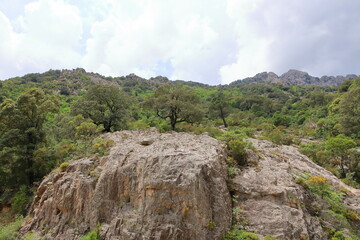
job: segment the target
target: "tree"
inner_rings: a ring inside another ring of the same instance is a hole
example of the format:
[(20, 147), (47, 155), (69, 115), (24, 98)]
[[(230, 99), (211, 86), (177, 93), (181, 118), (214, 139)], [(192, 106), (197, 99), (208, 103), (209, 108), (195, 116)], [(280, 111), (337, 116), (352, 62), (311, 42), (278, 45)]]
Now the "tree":
[(36, 176), (34, 166), (34, 152), (39, 145), (45, 141), (45, 133), (43, 129), (44, 122), (46, 121), (47, 115), (51, 112), (56, 112), (58, 109), (58, 100), (52, 96), (46, 94), (40, 89), (33, 88), (24, 93), (15, 101), (7, 98), (0, 106), (0, 123), (1, 127), (0, 136), (0, 156), (1, 174), (7, 174), (2, 179), (1, 185), (6, 186), (10, 185), (15, 186), (19, 186), (23, 184), (29, 186), (34, 182), (35, 178), (39, 178), (43, 176)]
[(340, 102), (339, 109), (341, 117), (340, 121), (344, 129), (344, 132), (349, 135), (353, 135), (360, 138), (360, 77), (355, 79), (348, 91), (343, 96)]
[(175, 130), (176, 124), (181, 122), (185, 122), (192, 123), (197, 122), (201, 120), (203, 115), (202, 111), (200, 107), (200, 98), (194, 93), (192, 91), (180, 86), (171, 84), (166, 84), (159, 87), (151, 97), (145, 102), (145, 106), (154, 110), (157, 116), (163, 119), (170, 119), (170, 124), (172, 129)]
[(214, 115), (221, 118), (225, 127), (228, 127), (228, 125), (225, 118), (229, 113), (229, 105), (230, 105), (225, 96), (222, 92), (219, 92), (212, 98), (209, 109), (210, 115)]
[(354, 140), (342, 134), (339, 135), (335, 137), (331, 138), (330, 138), (326, 141), (325, 145), (326, 151), (327, 149), (336, 160), (337, 160), (341, 170), (340, 178), (345, 178), (346, 176), (346, 172), (345, 167), (349, 167), (349, 159), (350, 149), (351, 149), (357, 146)]
[(72, 112), (74, 115), (81, 114), (85, 118), (89, 118), (97, 125), (103, 125), (105, 131), (108, 132), (115, 130), (120, 130), (123, 126), (125, 122), (128, 115), (130, 103), (129, 98), (119, 87), (115, 86), (93, 85), (87, 92), (84, 97), (77, 102), (72, 106)]

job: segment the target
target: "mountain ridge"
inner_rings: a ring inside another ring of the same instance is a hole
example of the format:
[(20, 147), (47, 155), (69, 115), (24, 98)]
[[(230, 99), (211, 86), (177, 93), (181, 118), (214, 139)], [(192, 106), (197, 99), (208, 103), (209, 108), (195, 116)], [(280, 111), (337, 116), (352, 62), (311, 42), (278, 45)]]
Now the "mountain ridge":
[[(89, 72), (82, 68), (78, 68), (70, 70), (68, 69), (56, 70), (51, 70), (41, 73), (30, 73), (20, 77), (15, 77), (0, 81), (0, 82), (13, 81), (20, 78), (22, 83), (30, 81), (33, 82), (39, 82), (38, 78), (42, 78), (45, 76), (47, 80), (55, 80), (47, 76), (51, 75), (57, 79), (61, 80), (65, 79), (79, 82), (81, 80), (90, 80), (92, 83), (104, 85), (120, 85), (125, 82), (146, 82), (156, 86), (170, 82), (181, 82), (189, 85), (210, 86), (209, 84), (196, 82), (189, 80), (180, 80), (182, 79), (171, 80), (167, 77), (159, 75), (155, 77), (151, 77), (147, 79), (139, 76), (133, 73), (124, 76), (112, 77), (107, 77), (100, 74), (99, 73)], [(320, 77), (316, 77), (312, 76), (306, 72), (294, 69), (290, 69), (285, 73), (278, 75), (273, 72), (264, 72), (258, 73), (252, 77), (236, 80), (228, 84), (220, 84), (217, 86), (234, 86), (240, 84), (259, 83), (276, 84), (280, 84), (288, 86), (310, 86), (331, 87), (338, 86), (345, 81), (354, 79), (359, 76), (355, 74), (348, 74), (344, 76), (340, 75), (334, 76), (329, 76), (325, 75)], [(86, 77), (88, 79), (84, 79), (84, 74)], [(130, 83), (124, 85), (130, 85)]]
[(355, 79), (358, 76), (354, 74), (348, 74), (345, 76), (337, 75), (339, 76), (329, 76), (325, 75), (321, 77), (315, 77), (310, 75), (306, 72), (293, 69), (290, 69), (289, 71), (279, 76), (272, 72), (265, 72), (259, 73), (252, 77), (248, 77), (240, 80), (236, 80), (228, 85), (236, 85), (242, 83), (270, 83), (287, 85), (304, 86), (312, 85), (315, 86), (339, 86), (342, 82)]

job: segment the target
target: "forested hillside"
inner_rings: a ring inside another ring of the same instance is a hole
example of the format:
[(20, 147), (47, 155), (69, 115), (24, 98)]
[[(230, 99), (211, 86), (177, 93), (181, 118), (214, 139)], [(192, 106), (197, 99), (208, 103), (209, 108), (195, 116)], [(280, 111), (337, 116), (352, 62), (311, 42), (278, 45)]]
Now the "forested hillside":
[(208, 132), (211, 136), (228, 142), (230, 148), (238, 148), (241, 155), (241, 139), (250, 137), (269, 140), (277, 144), (297, 146), (317, 164), (329, 170), (348, 184), (358, 188), (360, 183), (360, 77), (352, 80), (345, 80), (338, 86), (303, 86), (262, 81), (241, 81), (228, 85), (211, 86), (194, 82), (178, 81), (171, 81), (165, 77), (157, 77), (146, 80), (133, 74), (123, 77), (104, 77), (98, 74), (85, 72), (82, 68), (74, 70), (53, 70), (40, 74), (30, 74), (0, 82), (0, 209), (11, 209), (11, 214), (2, 214), (2, 222), (11, 221), (14, 214), (25, 214), (35, 188), (43, 178), (54, 168), (65, 168), (68, 160), (94, 154), (104, 155), (113, 144), (112, 140), (102, 137), (103, 133), (129, 129), (144, 129), (155, 127), (161, 132), (172, 131), (200, 133)]

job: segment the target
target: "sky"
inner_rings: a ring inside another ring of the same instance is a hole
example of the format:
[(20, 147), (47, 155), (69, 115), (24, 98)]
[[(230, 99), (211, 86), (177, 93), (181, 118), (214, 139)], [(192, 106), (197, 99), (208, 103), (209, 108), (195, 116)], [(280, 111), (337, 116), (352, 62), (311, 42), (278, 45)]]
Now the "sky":
[(80, 67), (90, 72), (96, 72), (106, 76), (123, 76), (131, 73), (146, 78), (162, 75), (174, 80), (178, 79), (206, 83), (211, 85), (228, 83), (266, 71), (272, 71), (279, 75), (291, 69), (296, 69), (305, 71), (314, 76), (355, 74), (360, 75), (360, 23), (359, 18), (360, 0), (180, 0), (24, 0), (0, 0), (0, 80), (35, 72), (42, 72), (52, 69), (71, 69)]

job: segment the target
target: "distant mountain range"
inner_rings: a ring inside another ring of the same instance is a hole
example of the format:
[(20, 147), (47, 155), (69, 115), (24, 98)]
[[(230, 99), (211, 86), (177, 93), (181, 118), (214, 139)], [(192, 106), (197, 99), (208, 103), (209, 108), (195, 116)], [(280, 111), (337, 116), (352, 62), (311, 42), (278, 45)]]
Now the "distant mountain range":
[[(170, 80), (166, 77), (160, 76), (154, 77), (147, 79), (140, 77), (132, 73), (128, 75), (119, 77), (106, 77), (99, 74), (98, 73), (88, 72), (81, 68), (69, 70), (52, 70), (42, 73), (33, 73), (27, 74), (22, 77), (16, 77), (7, 80), (19, 84), (23, 84), (29, 82), (36, 84), (51, 83), (61, 86), (80, 89), (90, 84), (117, 85), (127, 88), (140, 84), (150, 89), (155, 89), (162, 84), (170, 82), (180, 82), (185, 85), (202, 87), (209, 86), (208, 84), (200, 83), (186, 80)], [(352, 80), (358, 77), (356, 74), (349, 74), (345, 76), (330, 76), (314, 77), (305, 72), (291, 69), (287, 72), (279, 76), (272, 72), (264, 72), (256, 74), (254, 77), (250, 77), (232, 82), (228, 86), (235, 86), (241, 84), (266, 83), (269, 84), (280, 84), (288, 86), (294, 85), (299, 86), (337, 86), (347, 80)]]
[(264, 72), (257, 74), (253, 77), (250, 77), (230, 83), (230, 85), (236, 85), (240, 83), (276, 83), (286, 85), (290, 85), (305, 86), (309, 85), (320, 86), (338, 86), (343, 82), (347, 80), (353, 80), (358, 76), (354, 74), (349, 74), (345, 76), (328, 76), (316, 77), (312, 76), (305, 72), (297, 70), (292, 69), (287, 72), (279, 76), (272, 72)]

